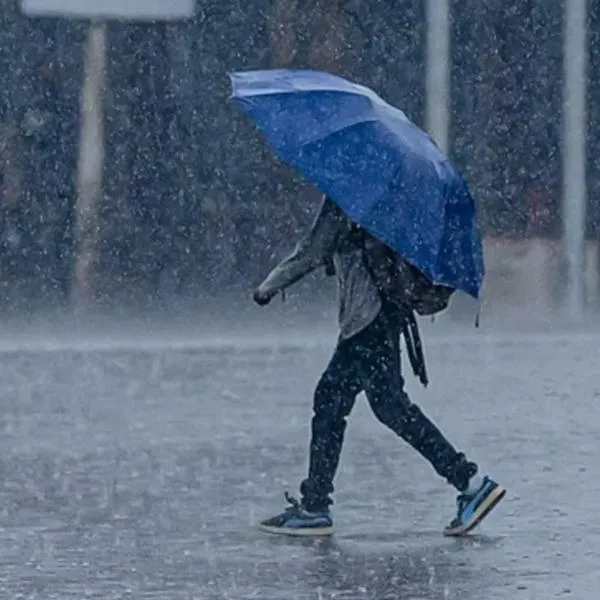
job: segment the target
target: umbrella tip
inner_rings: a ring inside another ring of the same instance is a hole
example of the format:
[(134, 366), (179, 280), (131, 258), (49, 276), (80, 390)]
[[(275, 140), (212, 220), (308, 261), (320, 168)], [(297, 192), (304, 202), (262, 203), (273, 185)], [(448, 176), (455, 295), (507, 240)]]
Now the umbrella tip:
[(478, 298), (477, 304), (477, 308), (476, 310), (474, 324), (475, 328), (479, 328), (480, 326), (480, 322), (482, 307), (482, 302), (481, 298)]
[(232, 99), (235, 97), (236, 93), (236, 84), (237, 72), (233, 71), (229, 71), (228, 73), (227, 71), (227, 77), (228, 76), (231, 88), (231, 91), (228, 97), (228, 100)]

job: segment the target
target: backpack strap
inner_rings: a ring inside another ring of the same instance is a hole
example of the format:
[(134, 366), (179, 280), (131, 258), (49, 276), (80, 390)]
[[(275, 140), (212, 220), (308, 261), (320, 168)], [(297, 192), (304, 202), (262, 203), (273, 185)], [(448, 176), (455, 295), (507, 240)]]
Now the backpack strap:
[(403, 325), (402, 332), (406, 345), (410, 363), (416, 378), (417, 376), (425, 388), (429, 383), (422, 343), (417, 321), (413, 311), (411, 311)]

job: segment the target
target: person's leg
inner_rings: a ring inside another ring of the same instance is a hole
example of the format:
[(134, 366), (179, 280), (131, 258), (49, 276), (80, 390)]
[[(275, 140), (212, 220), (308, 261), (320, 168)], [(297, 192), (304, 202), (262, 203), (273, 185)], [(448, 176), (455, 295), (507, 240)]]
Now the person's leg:
[(379, 338), (378, 352), (374, 350), (372, 345), (365, 348), (362, 365), (365, 375), (365, 391), (372, 410), (379, 420), (412, 446), (416, 450), (430, 463), (438, 474), (444, 478), (460, 492), (458, 499), (459, 515), (445, 531), (447, 535), (459, 535), (465, 533), (477, 525), (504, 495), (504, 489), (488, 478), (475, 477), (479, 468), (474, 462), (468, 461), (463, 453), (456, 450), (439, 429), (410, 399), (404, 389), (404, 382), (401, 371), (400, 358), (399, 336), (394, 336), (381, 320), (381, 327), (372, 333)]
[(328, 508), (332, 502), (330, 496), (333, 492), (333, 482), (339, 462), (347, 420), (358, 394), (361, 390), (360, 382), (356, 375), (356, 363), (353, 353), (353, 339), (339, 342), (330, 363), (317, 384), (314, 397), (308, 476), (301, 484), (302, 502), (285, 495), (292, 506), (282, 513), (261, 523), (261, 527), (268, 532), (289, 535), (329, 535), (333, 530), (333, 522)]
[(353, 355), (353, 339), (340, 342), (326, 370), (321, 377), (316, 387), (314, 397), (310, 447), (309, 469), (308, 478), (303, 481), (300, 488), (303, 499), (303, 505), (310, 511), (326, 510), (332, 502), (330, 496), (334, 491), (333, 482), (339, 463), (348, 417), (361, 390), (360, 382), (355, 373), (356, 367)]
[(396, 328), (389, 328), (383, 317), (377, 321), (376, 326), (371, 329), (371, 341), (362, 348), (361, 369), (364, 377), (367, 399), (377, 419), (406, 441), (430, 463), (438, 474), (461, 491), (466, 489), (470, 479), (477, 471), (477, 465), (466, 460), (464, 455), (456, 450), (439, 429), (422, 411), (416, 404), (412, 403), (404, 388), (405, 383), (401, 372), (399, 334), (395, 334)]

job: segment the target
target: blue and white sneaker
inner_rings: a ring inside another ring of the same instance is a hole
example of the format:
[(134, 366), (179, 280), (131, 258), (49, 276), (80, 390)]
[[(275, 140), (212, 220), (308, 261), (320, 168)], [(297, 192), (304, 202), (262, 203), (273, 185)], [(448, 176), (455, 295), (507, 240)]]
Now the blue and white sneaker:
[(286, 493), (285, 495), (286, 500), (291, 504), (284, 512), (264, 521), (260, 522), (260, 528), (264, 531), (275, 534), (293, 536), (330, 536), (333, 532), (333, 523), (331, 515), (328, 510), (317, 512), (310, 512), (304, 509), (300, 502)]
[(444, 535), (449, 536), (460, 536), (466, 534), (476, 527), (499, 502), (504, 497), (506, 490), (501, 486), (486, 476), (479, 488), (472, 492), (464, 493), (460, 494), (457, 498), (458, 512), (456, 518), (444, 529)]

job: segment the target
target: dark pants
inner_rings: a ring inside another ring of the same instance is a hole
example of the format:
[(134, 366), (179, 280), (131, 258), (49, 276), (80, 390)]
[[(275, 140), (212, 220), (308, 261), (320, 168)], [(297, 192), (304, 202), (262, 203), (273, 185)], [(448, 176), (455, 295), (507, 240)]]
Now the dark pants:
[(409, 398), (404, 389), (404, 381), (401, 373), (399, 328), (383, 311), (369, 326), (350, 339), (339, 341), (329, 365), (318, 383), (314, 397), (309, 473), (308, 478), (301, 483), (302, 502), (308, 510), (320, 510), (332, 503), (330, 496), (334, 491), (333, 482), (339, 462), (347, 420), (359, 393), (364, 391), (375, 416), (428, 460), (438, 474), (461, 491), (465, 490), (469, 480), (477, 471), (477, 465), (466, 460), (464, 454), (457, 452), (440, 431)]

